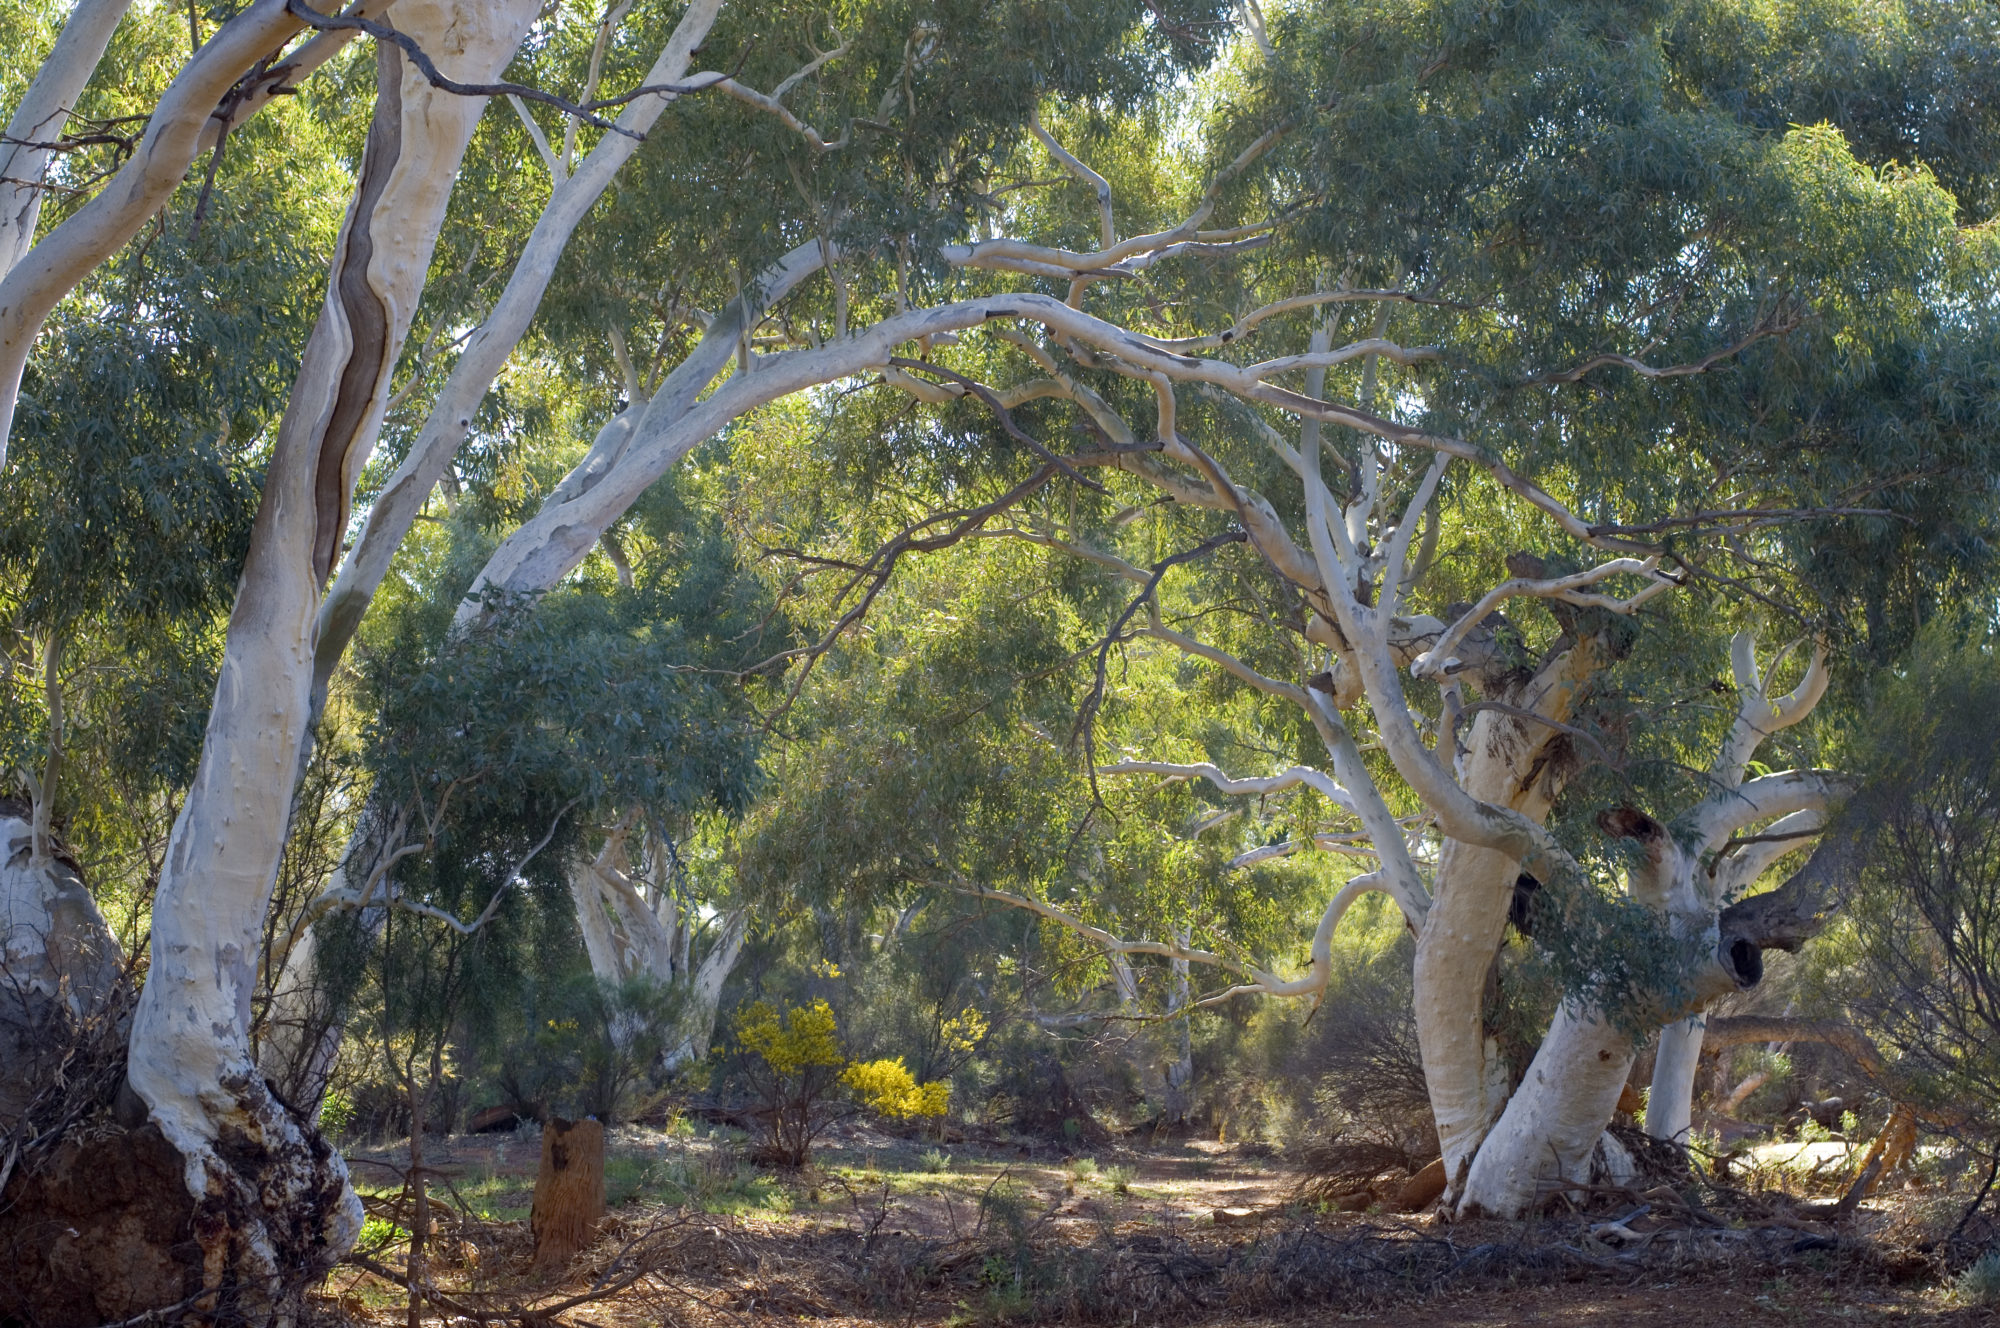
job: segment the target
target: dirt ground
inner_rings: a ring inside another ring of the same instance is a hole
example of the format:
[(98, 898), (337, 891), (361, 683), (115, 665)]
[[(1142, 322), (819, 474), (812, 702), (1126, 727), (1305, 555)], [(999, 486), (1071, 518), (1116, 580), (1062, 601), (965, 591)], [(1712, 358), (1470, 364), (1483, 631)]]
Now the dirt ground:
[[(1240, 1328), (1335, 1322), (1421, 1328), (1455, 1325), (1616, 1325), (1620, 1328), (1694, 1328), (1737, 1324), (2000, 1325), (2000, 1313), (1959, 1307), (1915, 1256), (1886, 1260), (1878, 1250), (1900, 1218), (1888, 1202), (1841, 1231), (1785, 1217), (1761, 1231), (1678, 1230), (1662, 1213), (1634, 1220), (1649, 1249), (1608, 1249), (1587, 1234), (1592, 1221), (1447, 1227), (1430, 1218), (1372, 1213), (1314, 1213), (1293, 1202), (1297, 1179), (1260, 1150), (1198, 1141), (1070, 1158), (1045, 1145), (1001, 1141), (947, 1145), (852, 1130), (829, 1140), (810, 1171), (779, 1180), (741, 1164), (740, 1141), (727, 1133), (615, 1131), (607, 1171), (613, 1216), (604, 1239), (561, 1284), (537, 1289), (544, 1307), (652, 1260), (651, 1271), (614, 1296), (571, 1307), (552, 1321), (580, 1328), (763, 1328), (808, 1323), (827, 1328), (1064, 1321)], [(459, 1305), (520, 1301), (530, 1239), (524, 1227), (540, 1147), (530, 1136), (464, 1136), (429, 1146), (427, 1159), (482, 1221), (464, 1227), (463, 1257), (439, 1284), (473, 1290)], [(330, 1280), (324, 1306), (353, 1323), (402, 1319), (402, 1291), (374, 1274), (344, 1268)], [(354, 1152), (356, 1181), (389, 1190), (400, 1146)]]

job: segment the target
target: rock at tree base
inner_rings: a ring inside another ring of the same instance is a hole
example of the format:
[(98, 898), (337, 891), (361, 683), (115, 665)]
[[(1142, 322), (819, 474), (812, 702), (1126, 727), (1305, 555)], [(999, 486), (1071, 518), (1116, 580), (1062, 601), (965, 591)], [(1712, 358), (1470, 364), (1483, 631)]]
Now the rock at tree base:
[(572, 1122), (553, 1117), (545, 1127), (531, 1218), (536, 1248), (534, 1267), (539, 1272), (561, 1271), (591, 1241), (606, 1212), (604, 1130), (594, 1118)]

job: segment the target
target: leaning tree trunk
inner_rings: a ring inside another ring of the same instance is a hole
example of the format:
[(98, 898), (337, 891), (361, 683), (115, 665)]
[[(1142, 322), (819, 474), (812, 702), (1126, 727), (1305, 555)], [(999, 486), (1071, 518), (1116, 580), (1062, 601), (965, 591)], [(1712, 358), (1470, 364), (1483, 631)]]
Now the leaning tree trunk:
[(0, 277), (4, 277), (32, 245), (41, 211), (45, 175), (77, 100), (94, 71), (131, 0), (80, 0), (0, 137)]
[[(1628, 1019), (1624, 1025), (1573, 997), (1564, 1003), (1515, 1094), (1473, 1158), (1458, 1204), (1460, 1213), (1516, 1217), (1558, 1189), (1629, 1178), (1633, 1163), (1623, 1146), (1604, 1135), (1639, 1047)], [(1769, 932), (1753, 932), (1742, 916), (1719, 913), (1707, 888), (1704, 859), (1731, 830), (1747, 822), (1793, 813), (1824, 802), (1828, 785), (1816, 775), (1786, 773), (1713, 795), (1667, 826), (1629, 807), (1599, 814), (1599, 826), (1639, 850), (1626, 880), (1631, 898), (1659, 914), (1672, 941), (1685, 949), (1693, 968), (1675, 993), (1630, 992), (1634, 1009), (1652, 1014), (1656, 1025), (1685, 1018), (1726, 993), (1754, 987), (1764, 974), (1761, 952), (1774, 940)]]
[[(286, 0), (252, 0), (220, 26), (185, 65), (151, 109), (139, 143), (109, 183), (0, 273), (0, 465), (4, 463), (23, 374), (43, 325), (65, 296), (152, 220), (169, 201), (200, 151), (217, 147), (222, 135), (290, 90), (355, 36), (353, 29), (320, 33), (274, 64), (273, 58), (304, 25)], [(98, 9), (79, 27), (77, 41), (56, 49), (69, 68), (51, 78), (64, 87), (76, 82), (76, 73), (107, 14)], [(374, 18), (387, 8), (390, 0), (360, 0), (348, 13)], [(48, 102), (32, 88), (24, 104), (28, 119), (40, 121), (42, 114), (28, 102)], [(427, 20), (418, 18), (408, 30), (422, 30)]]
[[(193, 1291), (206, 1293), (203, 1309), (255, 1321), (268, 1320), (353, 1244), (362, 1216), (341, 1160), (271, 1092), (251, 1056), (249, 1021), (262, 929), (285, 837), (294, 775), (307, 725), (317, 602), (345, 532), (352, 482), (365, 457), (355, 440), (373, 437), (458, 167), (483, 103), (435, 90), (392, 46), (378, 51), (378, 98), (352, 205), (336, 243), (326, 305), (308, 345), (272, 454), (230, 625), (200, 762), (172, 834), (153, 908), (151, 966), (134, 1018), (127, 1069), (129, 1115), (160, 1135), (179, 1161), (177, 1193), (103, 1194), (99, 1208), (67, 1218), (82, 1243), (129, 1241), (136, 1225), (175, 1232), (170, 1248), (194, 1252)], [(396, 18), (450, 76), (488, 82), (504, 67), (537, 9), (529, 1), (403, 0)], [(165, 1247), (133, 1257), (173, 1258)]]

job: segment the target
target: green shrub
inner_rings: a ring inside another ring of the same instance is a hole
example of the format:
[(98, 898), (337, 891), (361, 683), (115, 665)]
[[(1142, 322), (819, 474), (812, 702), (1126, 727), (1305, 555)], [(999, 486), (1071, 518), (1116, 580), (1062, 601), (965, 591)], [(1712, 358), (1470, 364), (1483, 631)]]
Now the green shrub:
[(352, 1098), (345, 1092), (336, 1089), (328, 1092), (322, 1102), (319, 1120), (320, 1131), (330, 1138), (336, 1138), (345, 1134), (354, 1121), (355, 1108)]
[(1984, 1307), (2000, 1304), (2000, 1250), (1988, 1251), (1962, 1272), (1954, 1281), (1954, 1295), (1961, 1302), (1969, 1306)]

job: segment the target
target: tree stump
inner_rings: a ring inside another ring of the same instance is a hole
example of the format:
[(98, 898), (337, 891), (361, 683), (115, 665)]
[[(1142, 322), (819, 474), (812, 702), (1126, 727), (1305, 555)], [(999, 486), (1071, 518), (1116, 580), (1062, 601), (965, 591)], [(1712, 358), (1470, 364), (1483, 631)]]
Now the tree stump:
[(544, 1128), (540, 1163), (531, 1216), (531, 1230), (535, 1240), (534, 1268), (538, 1272), (561, 1271), (591, 1240), (606, 1211), (604, 1132), (601, 1123), (589, 1118), (573, 1122), (553, 1117)]

